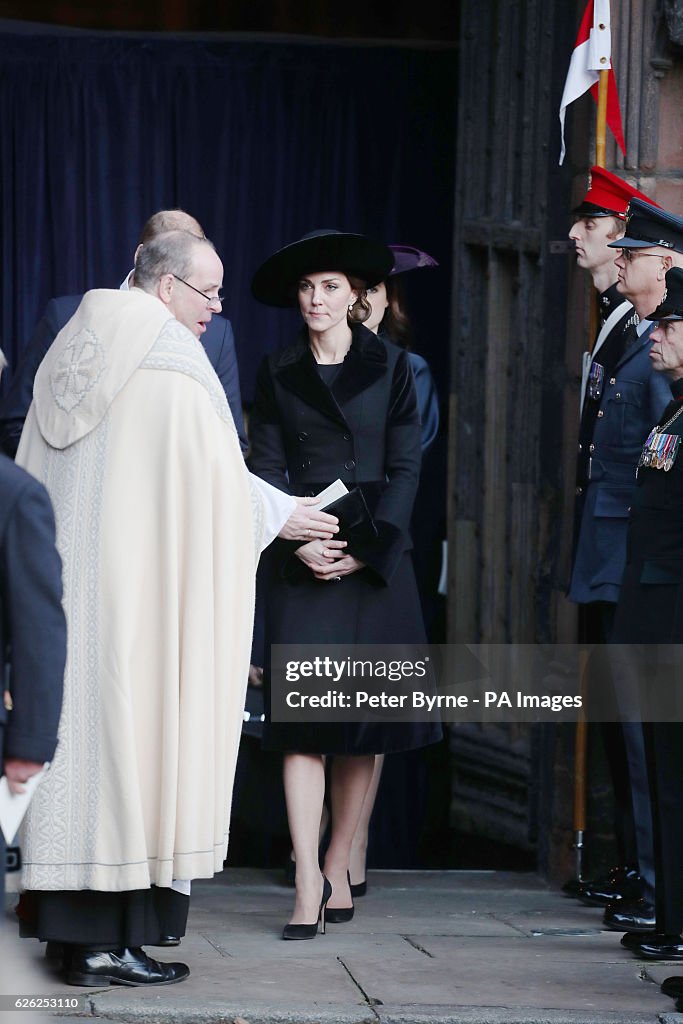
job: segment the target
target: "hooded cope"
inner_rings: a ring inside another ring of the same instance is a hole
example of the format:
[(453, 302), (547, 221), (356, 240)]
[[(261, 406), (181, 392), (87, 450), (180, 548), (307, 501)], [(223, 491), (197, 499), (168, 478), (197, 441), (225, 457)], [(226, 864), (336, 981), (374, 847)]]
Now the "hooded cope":
[(259, 554), (291, 512), (289, 505), (274, 526), (244, 464), (235, 428), (222, 388), (198, 340), (155, 297), (136, 289), (130, 292), (99, 290), (88, 293), (73, 318), (58, 335), (38, 372), (17, 461), (45, 484), (53, 501), (64, 574), (64, 601), (69, 634), (63, 715), (56, 757), (28, 812), (23, 843), (25, 888), (42, 890), (130, 890), (212, 875), (222, 868), (228, 841), (230, 806), (250, 656), (255, 570)]

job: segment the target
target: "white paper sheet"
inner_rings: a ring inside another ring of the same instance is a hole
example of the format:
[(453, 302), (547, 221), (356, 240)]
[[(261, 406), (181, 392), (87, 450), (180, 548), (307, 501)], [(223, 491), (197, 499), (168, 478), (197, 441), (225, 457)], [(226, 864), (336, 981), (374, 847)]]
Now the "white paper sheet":
[(11, 845), (36, 789), (44, 777), (48, 764), (46, 763), (41, 771), (32, 776), (24, 785), (24, 792), (16, 795), (10, 791), (7, 779), (4, 775), (0, 778), (0, 825), (7, 844)]
[(326, 506), (341, 497), (349, 491), (345, 484), (338, 478), (334, 482), (327, 487), (316, 496), (317, 507), (324, 511)]

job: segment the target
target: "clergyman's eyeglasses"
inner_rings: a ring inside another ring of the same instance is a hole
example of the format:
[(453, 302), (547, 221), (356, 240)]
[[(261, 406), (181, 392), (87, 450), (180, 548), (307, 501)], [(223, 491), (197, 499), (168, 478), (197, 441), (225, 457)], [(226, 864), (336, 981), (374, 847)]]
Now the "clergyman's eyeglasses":
[(224, 297), (222, 293), (220, 293), (216, 296), (210, 296), (196, 288), (184, 279), (173, 273), (174, 278), (187, 286), (205, 299), (209, 308), (212, 306), (218, 306), (222, 308)]

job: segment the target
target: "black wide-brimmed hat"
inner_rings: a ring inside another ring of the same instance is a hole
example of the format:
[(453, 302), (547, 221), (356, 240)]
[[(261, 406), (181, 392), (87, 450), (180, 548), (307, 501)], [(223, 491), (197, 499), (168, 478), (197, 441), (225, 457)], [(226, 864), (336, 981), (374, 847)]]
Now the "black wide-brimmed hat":
[(683, 218), (663, 209), (654, 206), (637, 198), (633, 198), (629, 204), (626, 223), (626, 231), (624, 236), (607, 245), (611, 248), (635, 249), (653, 247), (662, 247), (683, 253)]
[(659, 306), (652, 313), (647, 315), (646, 319), (651, 321), (668, 320), (683, 320), (683, 268), (673, 267), (665, 274), (665, 283), (666, 289)]
[(340, 272), (360, 278), (370, 288), (388, 277), (394, 262), (393, 254), (387, 245), (362, 235), (342, 232), (334, 229), (321, 229), (310, 233), (279, 250), (267, 259), (254, 274), (251, 285), (252, 294), (259, 301), (270, 306), (291, 307), (296, 301), (296, 284), (303, 275), (324, 271)]

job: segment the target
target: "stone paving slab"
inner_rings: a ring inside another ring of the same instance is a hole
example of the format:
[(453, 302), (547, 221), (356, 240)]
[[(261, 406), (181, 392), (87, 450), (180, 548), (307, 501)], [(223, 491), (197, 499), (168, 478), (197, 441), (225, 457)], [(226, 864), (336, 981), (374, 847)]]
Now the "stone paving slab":
[(476, 1008), (453, 1006), (448, 1017), (444, 1017), (443, 1011), (436, 1007), (431, 1010), (425, 1007), (414, 1010), (407, 1008), (397, 1013), (381, 1015), (377, 1024), (655, 1024), (681, 1024), (683, 1016), (674, 1014), (666, 1018), (655, 1017), (647, 1013), (628, 1014), (607, 1011), (593, 1012), (546, 1010), (541, 1009), (523, 1010), (505, 1006), (499, 1007)]
[(592, 969), (587, 976), (585, 957), (579, 959), (566, 941), (553, 943), (552, 961), (544, 954), (530, 952), (523, 940), (512, 946), (499, 940), (486, 940), (484, 950), (480, 941), (454, 947), (443, 940), (425, 945), (432, 956), (420, 962), (395, 964), (391, 960), (366, 957), (345, 960), (353, 976), (368, 996), (381, 1001), (385, 1009), (391, 1005), (404, 1005), (414, 1001), (414, 993), (419, 990), (421, 1000), (431, 1005), (480, 1007), (501, 1006), (597, 1012), (602, 1008), (630, 1013), (668, 1011), (673, 1003), (651, 982), (642, 980), (638, 967), (629, 963), (601, 963), (599, 970)]
[[(658, 988), (664, 977), (683, 971), (683, 965), (644, 963), (620, 947), (618, 934), (601, 930), (601, 913), (566, 899), (533, 876), (482, 872), (371, 873), (368, 896), (358, 901), (355, 919), (346, 925), (329, 925), (327, 934), (307, 942), (281, 942), (280, 934), (292, 905), (293, 891), (280, 885), (278, 873), (228, 870), (213, 881), (194, 884), (188, 931), (180, 949), (152, 950), (161, 960), (186, 960), (193, 974), (185, 983), (166, 987), (82, 989), (67, 986), (48, 969), (38, 942), (19, 943), (34, 966), (33, 991), (82, 996), (82, 1009), (60, 1016), (61, 1024), (101, 1020), (135, 1024), (405, 1024), (683, 1024), (683, 1018)], [(10, 1024), (1, 1013), (0, 1024)]]

